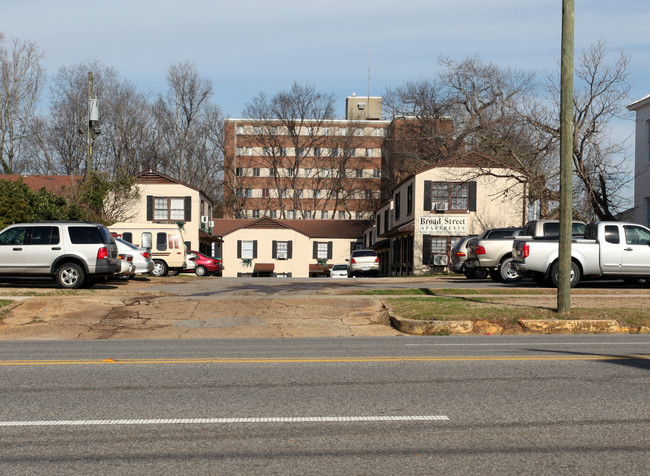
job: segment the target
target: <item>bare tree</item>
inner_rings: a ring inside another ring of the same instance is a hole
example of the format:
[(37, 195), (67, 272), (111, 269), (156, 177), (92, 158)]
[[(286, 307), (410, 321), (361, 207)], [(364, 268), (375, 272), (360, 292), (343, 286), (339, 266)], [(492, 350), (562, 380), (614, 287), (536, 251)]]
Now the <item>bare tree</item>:
[[(29, 147), (30, 129), (45, 78), (45, 72), (41, 65), (43, 54), (36, 44), (15, 39), (11, 42), (8, 48), (0, 45), (0, 165), (4, 173), (11, 174), (27, 169), (29, 165), (25, 159), (26, 152)], [(0, 43), (5, 39), (0, 32)]]

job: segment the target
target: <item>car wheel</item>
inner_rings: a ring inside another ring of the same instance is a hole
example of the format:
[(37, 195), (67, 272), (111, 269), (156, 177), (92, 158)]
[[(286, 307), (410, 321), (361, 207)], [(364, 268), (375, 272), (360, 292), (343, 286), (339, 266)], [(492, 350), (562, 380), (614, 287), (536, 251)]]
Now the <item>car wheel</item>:
[(167, 266), (165, 262), (161, 260), (154, 260), (154, 266), (152, 271), (151, 272), (152, 275), (158, 277), (166, 276), (168, 271), (168, 270)]
[(55, 276), (58, 283), (62, 288), (69, 289), (76, 289), (82, 286), (85, 280), (85, 274), (82, 267), (74, 263), (66, 263), (58, 268)]
[(463, 273), (467, 279), (475, 279), (476, 277), (476, 270), (474, 269), (468, 269), (466, 268)]
[(500, 270), (489, 270), (489, 274), (490, 278), (496, 282), (502, 282), (502, 278), (501, 275)]
[(508, 283), (516, 282), (521, 281), (522, 277), (517, 271), (514, 267), (514, 261), (511, 256), (502, 261), (499, 267), (499, 272), (502, 281)]
[[(571, 263), (570, 280), (570, 286), (571, 288), (575, 287), (580, 280), (581, 276), (581, 272), (579, 267), (576, 262), (572, 261)], [(554, 287), (559, 287), (559, 262), (556, 261), (553, 265), (551, 269), (551, 281)]]
[(208, 274), (205, 266), (204, 266), (201, 265), (196, 268), (195, 273), (198, 276), (205, 276)]

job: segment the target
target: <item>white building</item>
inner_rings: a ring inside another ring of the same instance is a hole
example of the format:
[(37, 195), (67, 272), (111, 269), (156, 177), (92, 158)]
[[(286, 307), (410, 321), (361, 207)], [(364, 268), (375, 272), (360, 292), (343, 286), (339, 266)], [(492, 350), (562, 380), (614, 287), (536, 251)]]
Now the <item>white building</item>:
[(645, 226), (650, 226), (650, 95), (649, 95), (627, 106), (627, 109), (636, 113), (635, 145), (635, 169), (634, 192), (634, 221)]

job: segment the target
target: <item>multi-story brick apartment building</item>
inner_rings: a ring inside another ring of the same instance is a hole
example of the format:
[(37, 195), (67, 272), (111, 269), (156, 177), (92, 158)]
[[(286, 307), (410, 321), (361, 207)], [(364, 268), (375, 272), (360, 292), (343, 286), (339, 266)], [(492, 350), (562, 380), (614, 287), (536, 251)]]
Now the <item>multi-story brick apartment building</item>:
[(224, 218), (258, 218), (264, 216), (276, 219), (365, 219), (371, 217), (381, 199), (382, 149), (390, 121), (381, 121), (381, 97), (348, 97), (346, 120), (300, 119), (255, 120), (251, 119), (227, 119), (225, 125), (226, 147), (224, 181)]

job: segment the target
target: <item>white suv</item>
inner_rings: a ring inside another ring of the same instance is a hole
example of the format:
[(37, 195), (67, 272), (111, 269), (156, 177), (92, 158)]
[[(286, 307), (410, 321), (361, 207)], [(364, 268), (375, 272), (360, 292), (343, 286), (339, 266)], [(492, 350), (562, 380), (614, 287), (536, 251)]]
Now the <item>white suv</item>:
[(52, 222), (22, 223), (11, 225), (0, 231), (0, 279), (6, 279), (30, 277), (53, 277), (61, 287), (71, 289), (77, 288), (83, 285), (89, 286), (102, 279), (120, 271), (117, 247), (111, 234), (104, 225), (93, 223), (68, 221), (70, 222)]
[(353, 250), (350, 257), (348, 260), (348, 274), (351, 278), (361, 274), (379, 275), (380, 270), (379, 263), (379, 258), (374, 250), (363, 249), (361, 250)]

